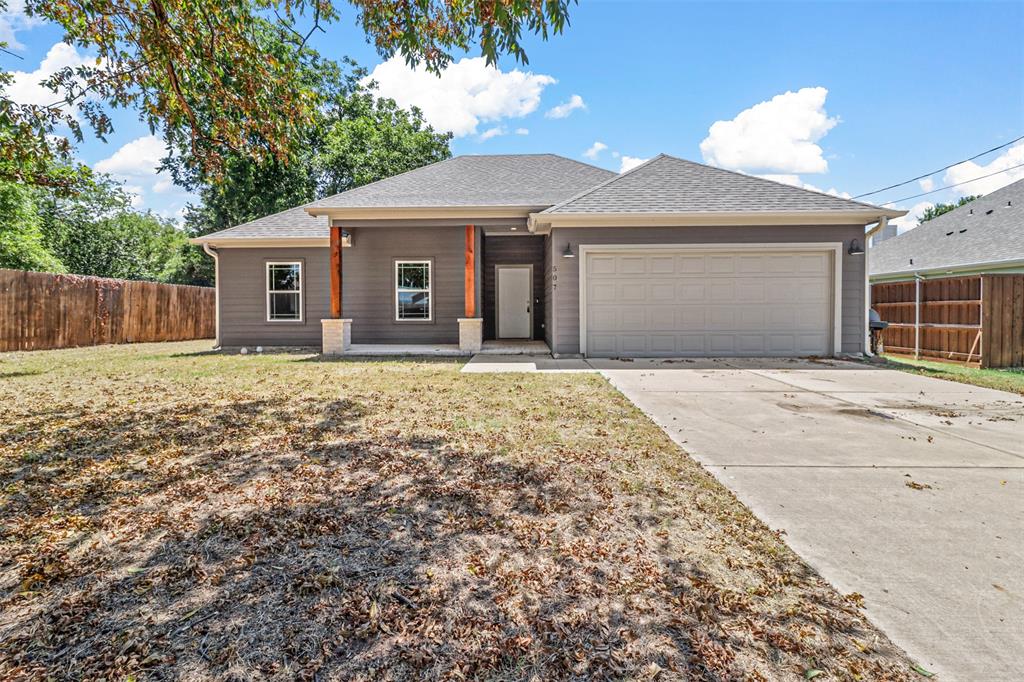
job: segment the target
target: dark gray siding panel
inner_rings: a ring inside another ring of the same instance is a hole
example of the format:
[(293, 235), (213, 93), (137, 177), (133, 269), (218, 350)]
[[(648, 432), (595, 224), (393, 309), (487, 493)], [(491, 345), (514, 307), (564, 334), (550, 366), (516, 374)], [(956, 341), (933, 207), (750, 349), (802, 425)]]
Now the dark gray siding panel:
[(543, 338), (550, 348), (553, 340), (552, 334), (553, 330), (552, 316), (553, 302), (553, 281), (551, 244), (552, 242), (550, 235), (545, 235), (544, 242), (544, 290), (543, 294), (544, 308), (544, 320), (545, 326)]
[[(558, 258), (569, 243), (576, 254), (580, 245), (620, 244), (729, 244), (791, 242), (843, 242), (847, 247), (851, 239), (864, 240), (864, 226), (811, 226), (703, 227), (556, 228), (552, 230), (548, 253), (553, 272), (551, 315), (552, 323), (550, 346), (555, 354), (579, 354), (579, 276), (580, 258)], [(863, 352), (864, 328), (865, 256), (850, 256), (843, 248), (842, 277), (842, 352), (847, 353)]]
[(496, 339), (496, 265), (533, 265), (533, 292), (534, 300), (533, 323), (533, 339), (544, 338), (545, 321), (544, 288), (544, 238), (540, 236), (527, 236), (493, 236), (485, 237), (483, 245), (483, 297), (484, 339)]
[[(458, 343), (458, 319), (465, 313), (464, 271), (465, 226), (452, 227), (360, 227), (351, 229), (353, 247), (343, 249), (343, 317), (352, 319), (352, 340), (353, 344), (368, 343)], [(431, 259), (433, 263), (433, 322), (399, 322), (395, 320), (395, 304), (394, 261), (403, 259)]]
[[(321, 318), (329, 316), (329, 250), (325, 248), (223, 248), (219, 250), (221, 343), (225, 346), (321, 346)], [(266, 322), (266, 273), (265, 264), (268, 260), (303, 261), (303, 320), (299, 322)]]

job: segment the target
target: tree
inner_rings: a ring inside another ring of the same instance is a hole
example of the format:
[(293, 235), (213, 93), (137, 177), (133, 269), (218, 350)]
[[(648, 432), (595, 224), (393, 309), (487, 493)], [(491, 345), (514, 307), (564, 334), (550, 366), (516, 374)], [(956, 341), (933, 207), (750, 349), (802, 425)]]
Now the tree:
[(948, 204), (944, 203), (940, 203), (926, 208), (920, 217), (920, 224), (963, 206), (980, 197), (982, 195), (971, 195), (960, 198), (957, 202)]
[(44, 244), (40, 218), (34, 198), (32, 189), (20, 184), (0, 181), (0, 267), (6, 268), (41, 271), (62, 272), (64, 268), (60, 261), (51, 254)]
[[(307, 75), (321, 92), (330, 93), (330, 103), (321, 109), (302, 135), (301, 144), (285, 163), (274, 158), (258, 161), (242, 154), (226, 154), (220, 176), (206, 175), (185, 153), (168, 160), (167, 164), (176, 182), (199, 194), (200, 205), (187, 207), (184, 229), (190, 236), (199, 236), (230, 227), (450, 157), (450, 133), (438, 133), (425, 123), (419, 110), (405, 111), (392, 100), (376, 98), (369, 89), (358, 84), (365, 72), (357, 67), (346, 77), (339, 70), (327, 68)], [(177, 283), (213, 284), (212, 261), (197, 247), (184, 246), (171, 279)]]
[[(340, 16), (331, 0), (149, 0), (143, 3), (120, 0), (26, 0), (27, 12), (60, 24), (67, 42), (97, 51), (96, 63), (62, 70), (48, 80), (57, 100), (50, 106), (21, 106), (0, 95), (0, 178), (58, 186), (64, 179), (45, 175), (38, 159), (68, 156), (71, 142), (62, 138), (52, 143), (51, 132), (65, 124), (77, 141), (83, 139), (76, 108), (101, 138), (112, 130), (106, 107), (134, 107), (153, 130), (162, 130), (171, 148), (188, 147), (190, 160), (209, 177), (220, 176), (229, 155), (262, 162), (272, 159), (287, 165), (323, 103), (322, 93), (309, 87), (299, 76), (319, 58), (305, 46), (312, 35)], [(524, 30), (546, 38), (565, 29), (570, 0), (414, 0), (355, 0), (360, 22), (382, 55), (402, 54), (409, 62), (422, 61), (435, 72), (451, 61), (453, 49), (465, 50), (476, 40), (491, 64), (504, 52), (525, 63), (527, 59), (521, 40)]]
[(188, 237), (171, 222), (161, 219), (150, 212), (137, 212), (130, 207), (130, 198), (116, 181), (104, 175), (97, 175), (73, 197), (64, 197), (51, 193), (44, 194), (39, 202), (39, 212), (44, 244), (64, 265), (67, 270), (79, 274), (115, 278), (166, 281), (175, 271), (179, 252)]

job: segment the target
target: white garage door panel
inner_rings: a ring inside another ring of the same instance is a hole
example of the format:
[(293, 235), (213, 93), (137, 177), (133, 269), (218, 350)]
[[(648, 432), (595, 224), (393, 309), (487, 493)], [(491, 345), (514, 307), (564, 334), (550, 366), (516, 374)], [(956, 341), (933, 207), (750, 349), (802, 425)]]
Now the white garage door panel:
[(586, 340), (588, 356), (763, 356), (827, 355), (831, 352), (833, 313), (832, 257), (830, 252), (728, 252), (661, 249), (655, 252), (592, 253), (586, 256)]

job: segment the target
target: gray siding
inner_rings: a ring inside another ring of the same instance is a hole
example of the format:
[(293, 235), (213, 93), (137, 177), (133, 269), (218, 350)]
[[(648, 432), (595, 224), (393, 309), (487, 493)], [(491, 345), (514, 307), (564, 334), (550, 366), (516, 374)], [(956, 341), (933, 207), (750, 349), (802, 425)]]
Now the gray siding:
[[(555, 354), (579, 354), (579, 273), (581, 258), (561, 258), (567, 243), (571, 244), (573, 252), (579, 256), (579, 245), (618, 244), (729, 244), (791, 242), (843, 242), (848, 246), (851, 239), (864, 240), (864, 227), (860, 225), (811, 227), (805, 226), (704, 227), (653, 227), (553, 228), (547, 255), (551, 271), (551, 303), (548, 314), (552, 317), (550, 346)], [(850, 256), (844, 249), (842, 267), (842, 349), (845, 354), (863, 352), (864, 324), (865, 256)]]
[(551, 246), (552, 242), (551, 235), (545, 235), (544, 242), (544, 264), (543, 268), (544, 278), (544, 289), (543, 293), (544, 309), (544, 340), (551, 349), (553, 337), (553, 321), (552, 317), (553, 303), (553, 280)]
[[(321, 346), (321, 318), (329, 316), (329, 250), (325, 248), (221, 248), (219, 252), (221, 345), (226, 346)], [(269, 260), (297, 260), (303, 262), (303, 320), (299, 322), (286, 321), (266, 322), (266, 274), (265, 263)]]
[(544, 238), (540, 236), (527, 236), (489, 236), (484, 239), (483, 248), (483, 287), (482, 310), (484, 322), (484, 339), (496, 339), (496, 265), (533, 265), (533, 339), (544, 338), (546, 320), (544, 298)]
[[(458, 343), (458, 319), (465, 313), (464, 271), (465, 226), (452, 227), (365, 227), (351, 228), (353, 247), (343, 249), (343, 288), (342, 295), (343, 317), (352, 319), (352, 343)], [(433, 259), (433, 322), (408, 321), (395, 321), (395, 304), (394, 261), (402, 259)]]

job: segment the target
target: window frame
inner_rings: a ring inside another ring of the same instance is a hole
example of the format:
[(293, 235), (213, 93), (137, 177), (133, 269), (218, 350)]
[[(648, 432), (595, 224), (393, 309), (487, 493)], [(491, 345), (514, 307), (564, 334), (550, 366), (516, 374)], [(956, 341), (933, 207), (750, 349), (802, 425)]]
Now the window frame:
[[(433, 303), (434, 279), (433, 274), (434, 264), (432, 258), (396, 258), (393, 262), (392, 282), (394, 291), (393, 298), (393, 306), (394, 310), (393, 321), (401, 324), (414, 323), (432, 323), (434, 319), (433, 312), (434, 312)], [(426, 291), (428, 295), (428, 316), (424, 318), (400, 318), (398, 274), (400, 265), (411, 265), (426, 265), (428, 285), (426, 289), (416, 289), (411, 291)]]
[[(287, 323), (304, 323), (304, 263), (300, 260), (265, 260), (264, 264), (265, 278), (265, 322), (274, 324)], [(274, 319), (271, 315), (271, 297), (273, 293), (298, 294), (298, 318), (286, 318)], [(297, 290), (277, 290), (271, 289), (271, 266), (282, 266), (297, 266), (299, 275)]]

